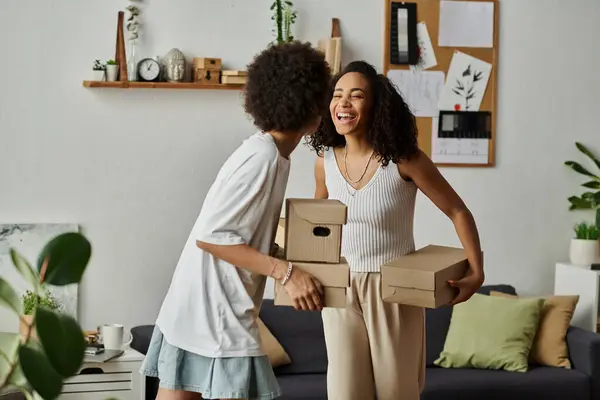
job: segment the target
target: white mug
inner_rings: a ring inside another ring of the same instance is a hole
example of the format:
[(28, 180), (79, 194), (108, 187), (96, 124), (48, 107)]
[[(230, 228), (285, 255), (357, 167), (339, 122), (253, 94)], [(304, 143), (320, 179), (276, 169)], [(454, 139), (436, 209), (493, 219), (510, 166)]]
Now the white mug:
[(103, 343), (105, 350), (123, 350), (123, 348), (130, 345), (132, 341), (132, 336), (133, 335), (129, 334), (130, 337), (126, 343), (123, 342), (124, 336), (124, 326), (119, 324), (106, 324), (102, 326), (102, 333)]

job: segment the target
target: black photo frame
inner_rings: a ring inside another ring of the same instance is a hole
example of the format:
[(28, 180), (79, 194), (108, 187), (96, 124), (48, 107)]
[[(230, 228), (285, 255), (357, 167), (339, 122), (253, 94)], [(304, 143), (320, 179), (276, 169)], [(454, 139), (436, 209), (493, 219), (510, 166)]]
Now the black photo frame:
[(390, 64), (395, 65), (416, 65), (418, 61), (417, 22), (417, 8), (416, 3), (393, 2), (391, 9), (390, 44)]

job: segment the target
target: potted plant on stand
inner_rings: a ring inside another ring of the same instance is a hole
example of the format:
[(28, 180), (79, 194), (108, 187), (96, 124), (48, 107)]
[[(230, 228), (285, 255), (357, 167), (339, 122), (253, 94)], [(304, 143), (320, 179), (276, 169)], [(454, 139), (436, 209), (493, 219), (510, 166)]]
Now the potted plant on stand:
[[(23, 307), (23, 314), (19, 320), (19, 332), (24, 338), (26, 335), (28, 326), (32, 326), (33, 318), (37, 307), (45, 307), (50, 310), (57, 311), (60, 309), (60, 304), (47, 289), (43, 296), (35, 293), (32, 291), (28, 290), (22, 295)], [(35, 328), (31, 328), (31, 337), (36, 338)]]
[(117, 81), (119, 73), (119, 65), (113, 60), (108, 60), (106, 64), (106, 71), (107, 81), (112, 82), (113, 82)]
[(576, 225), (574, 229), (575, 233), (575, 238), (571, 240), (570, 251), (570, 260), (572, 264), (581, 265), (589, 265), (598, 262), (600, 258), (600, 229), (593, 223), (590, 224), (583, 222)]
[[(574, 161), (566, 161), (565, 165), (569, 167), (576, 172), (586, 177), (586, 181), (581, 186), (587, 189), (581, 196), (572, 196), (568, 198), (570, 205), (569, 210), (573, 211), (578, 210), (590, 210), (594, 212), (595, 216), (595, 222), (591, 224), (582, 223), (575, 226), (576, 238), (572, 240), (571, 247), (571, 262), (575, 264), (589, 264), (597, 262), (600, 257), (600, 244), (599, 240), (600, 220), (600, 176), (591, 172), (590, 170), (579, 163)], [(583, 144), (576, 142), (576, 148), (587, 157), (596, 168), (600, 170), (600, 160)]]
[(103, 81), (105, 80), (106, 70), (106, 66), (99, 61), (101, 60), (95, 60), (93, 67), (93, 74), (94, 72), (93, 79), (95, 81)]

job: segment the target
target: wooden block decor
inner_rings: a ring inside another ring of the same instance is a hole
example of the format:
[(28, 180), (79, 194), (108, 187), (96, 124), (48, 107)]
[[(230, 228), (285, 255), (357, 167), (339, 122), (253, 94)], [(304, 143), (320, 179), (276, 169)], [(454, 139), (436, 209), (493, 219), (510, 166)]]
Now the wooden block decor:
[(119, 67), (119, 79), (122, 83), (128, 81), (127, 63), (124, 40), (123, 23), (124, 25), (124, 12), (120, 11), (118, 14), (118, 23), (117, 28), (116, 47), (115, 60)]
[(220, 70), (195, 69), (195, 77), (194, 82), (200, 84), (206, 84), (210, 85), (219, 84), (220, 76)]
[(193, 58), (194, 69), (211, 70), (221, 70), (222, 64), (222, 60), (219, 58), (209, 58), (204, 57), (200, 58)]

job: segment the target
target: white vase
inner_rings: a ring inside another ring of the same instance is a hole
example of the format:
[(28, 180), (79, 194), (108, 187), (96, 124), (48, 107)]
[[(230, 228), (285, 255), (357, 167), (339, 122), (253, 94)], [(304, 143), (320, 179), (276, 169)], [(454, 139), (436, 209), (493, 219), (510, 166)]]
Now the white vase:
[(107, 81), (112, 82), (117, 81), (119, 73), (119, 66), (117, 65), (106, 65), (106, 73)]
[(600, 241), (596, 240), (572, 239), (570, 246), (570, 263), (578, 265), (589, 265), (600, 261)]
[(105, 79), (105, 71), (103, 70), (94, 70), (93, 73), (93, 80), (96, 81), (104, 81)]

